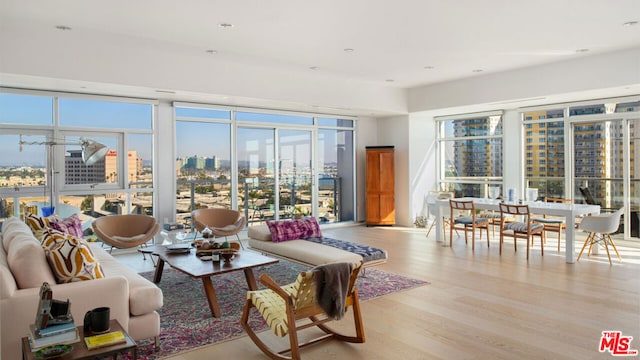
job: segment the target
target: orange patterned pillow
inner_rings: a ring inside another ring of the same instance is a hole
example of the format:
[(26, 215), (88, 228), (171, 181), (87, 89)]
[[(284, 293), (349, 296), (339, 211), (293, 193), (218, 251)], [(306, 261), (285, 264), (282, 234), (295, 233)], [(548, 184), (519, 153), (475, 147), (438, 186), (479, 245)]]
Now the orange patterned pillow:
[(58, 283), (64, 283), (102, 278), (104, 277), (103, 270), (86, 241), (77, 238), (70, 234), (63, 234), (64, 238), (62, 242), (55, 244), (51, 249), (45, 249), (48, 262), (55, 277)]

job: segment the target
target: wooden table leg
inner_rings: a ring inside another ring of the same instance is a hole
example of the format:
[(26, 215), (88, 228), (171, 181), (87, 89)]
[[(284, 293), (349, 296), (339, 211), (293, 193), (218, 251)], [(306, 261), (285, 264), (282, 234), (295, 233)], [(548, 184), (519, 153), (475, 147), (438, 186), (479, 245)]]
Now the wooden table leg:
[(252, 268), (245, 268), (244, 271), (245, 276), (249, 289), (253, 291), (258, 289), (258, 287), (255, 278)]
[(153, 282), (155, 283), (159, 283), (161, 280), (164, 264), (164, 260), (161, 258), (158, 259), (157, 268), (156, 266)]
[(213, 317), (221, 317), (221, 311), (217, 299), (213, 285), (210, 277), (202, 277), (202, 280), (205, 292), (211, 312)]

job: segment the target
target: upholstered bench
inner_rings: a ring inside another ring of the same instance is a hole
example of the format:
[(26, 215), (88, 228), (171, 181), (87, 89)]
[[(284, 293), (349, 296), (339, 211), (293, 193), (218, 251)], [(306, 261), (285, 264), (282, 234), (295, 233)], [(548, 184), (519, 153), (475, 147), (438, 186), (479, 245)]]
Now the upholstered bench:
[[(336, 262), (344, 262), (357, 263), (362, 261), (364, 266), (371, 266), (386, 262), (387, 254), (385, 250), (351, 242), (329, 238), (320, 235), (306, 238), (282, 241), (277, 242), (272, 240), (272, 233), (267, 225), (263, 224), (249, 227), (248, 232), (249, 239), (248, 243), (251, 248), (257, 251), (313, 266)], [(291, 221), (296, 220), (284, 220), (284, 222)]]

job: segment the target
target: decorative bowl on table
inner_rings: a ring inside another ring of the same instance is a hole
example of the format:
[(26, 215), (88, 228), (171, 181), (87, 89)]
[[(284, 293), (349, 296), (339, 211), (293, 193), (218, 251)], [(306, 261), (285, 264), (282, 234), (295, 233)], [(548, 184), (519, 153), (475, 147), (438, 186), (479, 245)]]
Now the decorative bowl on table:
[(237, 250), (233, 248), (227, 248), (225, 249), (220, 249), (219, 252), (222, 259), (224, 259), (225, 262), (229, 262), (234, 256), (237, 252)]
[(66, 354), (71, 352), (73, 348), (71, 345), (63, 344), (57, 344), (55, 345), (48, 346), (41, 349), (36, 352), (36, 358), (41, 359), (51, 359), (60, 357)]

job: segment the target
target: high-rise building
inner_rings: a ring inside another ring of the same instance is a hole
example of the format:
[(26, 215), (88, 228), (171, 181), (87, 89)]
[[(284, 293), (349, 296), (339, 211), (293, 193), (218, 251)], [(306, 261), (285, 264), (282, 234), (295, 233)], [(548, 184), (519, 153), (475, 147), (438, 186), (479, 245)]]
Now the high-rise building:
[(67, 150), (68, 154), (65, 158), (65, 184), (81, 184), (105, 182), (105, 158), (100, 160), (91, 166), (87, 166), (84, 162), (82, 156), (82, 150)]
[[(492, 141), (489, 139), (470, 139), (456, 141), (453, 148), (455, 162), (453, 165), (457, 176), (470, 177), (501, 177), (503, 160), (502, 153), (502, 143), (498, 141)], [(461, 138), (467, 136), (485, 136), (502, 133), (502, 122), (500, 116), (491, 116), (479, 118), (456, 120), (453, 121), (453, 136)]]
[[(108, 183), (118, 183), (117, 151), (113, 150), (109, 150), (105, 157), (91, 166), (87, 166), (82, 159), (82, 150), (69, 150), (68, 154), (65, 158), (65, 180), (66, 184)], [(142, 170), (142, 159), (138, 158), (135, 150), (128, 151), (127, 172), (128, 181), (133, 182), (137, 181), (137, 176)]]

